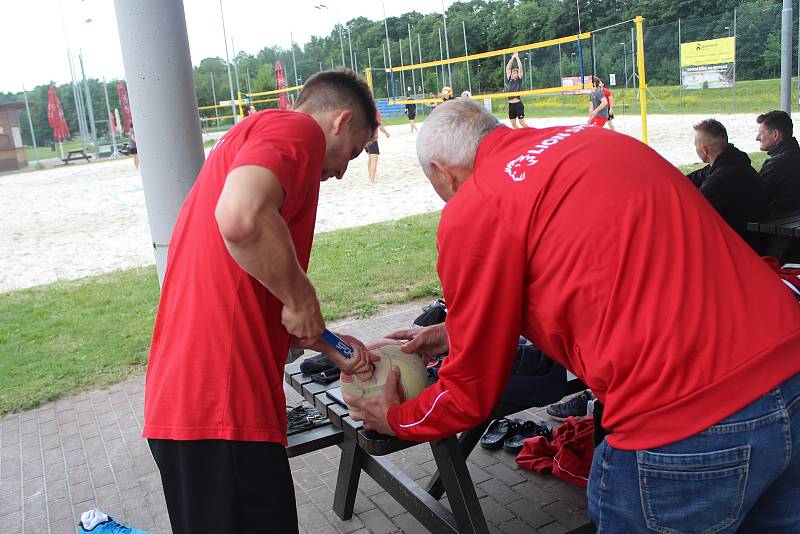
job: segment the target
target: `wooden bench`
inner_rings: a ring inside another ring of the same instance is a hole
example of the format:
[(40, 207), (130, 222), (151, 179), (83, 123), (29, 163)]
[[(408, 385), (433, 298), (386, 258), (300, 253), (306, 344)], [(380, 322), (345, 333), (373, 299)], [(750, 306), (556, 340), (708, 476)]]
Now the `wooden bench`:
[(793, 245), (800, 240), (800, 211), (789, 213), (777, 218), (761, 222), (748, 222), (747, 227), (748, 231), (760, 234), (768, 241), (765, 245), (765, 255), (777, 258), (781, 263), (792, 262), (796, 262), (800, 257), (792, 256)]
[(67, 157), (62, 159), (62, 160), (66, 166), (69, 162), (81, 159), (85, 159), (87, 162), (90, 161), (92, 156), (85, 153), (83, 149), (73, 149), (67, 151)]

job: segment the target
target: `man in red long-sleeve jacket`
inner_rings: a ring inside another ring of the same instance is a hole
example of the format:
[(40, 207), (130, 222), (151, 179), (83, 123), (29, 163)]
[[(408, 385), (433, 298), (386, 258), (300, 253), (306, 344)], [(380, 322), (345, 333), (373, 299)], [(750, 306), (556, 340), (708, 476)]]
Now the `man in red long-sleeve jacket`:
[(612, 432), (596, 451), (588, 490), (591, 514), (601, 532), (676, 531), (733, 531), (737, 528), (787, 532), (800, 528), (800, 446), (800, 306), (773, 271), (746, 244), (681, 173), (651, 149), (632, 138), (588, 125), (512, 131), (472, 101), (459, 100), (438, 106), (420, 131), (417, 147), (420, 164), (437, 192), (446, 202), (438, 233), (438, 270), (449, 311), (445, 327), (414, 334), (405, 350), (425, 353), (450, 348), (437, 383), (409, 402), (398, 402), (395, 370), (382, 397), (359, 404), (367, 427), (404, 438), (426, 442), (468, 429), (487, 417), (509, 378), (512, 347), (522, 334), (585, 381), (606, 408), (602, 424)]

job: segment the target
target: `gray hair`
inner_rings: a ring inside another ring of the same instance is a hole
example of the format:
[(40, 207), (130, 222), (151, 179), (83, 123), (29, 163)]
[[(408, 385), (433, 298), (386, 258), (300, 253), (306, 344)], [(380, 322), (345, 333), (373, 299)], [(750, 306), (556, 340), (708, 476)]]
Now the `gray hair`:
[(498, 119), (478, 103), (470, 99), (456, 99), (439, 104), (424, 122), (417, 139), (417, 156), (425, 174), (430, 177), (432, 170), (431, 161), (439, 161), (453, 166), (472, 167), (479, 144), (486, 134), (500, 125)]

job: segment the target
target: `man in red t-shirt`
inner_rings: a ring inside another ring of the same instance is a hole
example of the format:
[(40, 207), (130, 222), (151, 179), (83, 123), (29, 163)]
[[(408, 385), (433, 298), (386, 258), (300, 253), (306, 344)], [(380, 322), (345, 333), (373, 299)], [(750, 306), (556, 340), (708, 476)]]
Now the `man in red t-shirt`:
[(297, 523), (293, 487), (285, 450), (287, 425), (283, 387), (283, 369), (290, 346), (323, 351), (343, 369), (370, 374), (369, 354), (357, 346), (356, 355), (348, 361), (318, 339), (325, 327), (315, 290), (306, 274), (312, 243), (320, 183), (330, 177), (340, 178), (374, 133), (377, 126), (375, 102), (366, 83), (350, 70), (319, 73), (308, 80), (292, 111), (262, 111), (229, 130), (211, 151), (181, 209), (171, 236), (167, 266), (146, 373), (144, 433), (160, 471), (174, 533), (261, 532), (265, 525), (277, 532), (297, 532)]
[[(381, 398), (370, 400), (347, 399), (360, 408), (367, 427), (415, 441), (438, 439), (471, 428), (489, 415), (510, 376), (512, 349), (521, 334), (582, 379), (606, 406), (602, 423), (611, 432), (597, 449), (588, 488), (590, 512), (600, 532), (685, 531), (730, 531), (751, 526), (747, 531), (788, 532), (800, 529), (800, 484), (800, 357), (800, 306), (774, 271), (751, 250), (682, 174), (650, 148), (630, 137), (587, 125), (518, 130), (501, 127), (495, 117), (471, 101), (461, 100), (437, 106), (419, 133), (417, 149), (422, 168), (445, 204), (438, 232), (438, 271), (448, 309), (446, 325), (410, 333), (404, 351), (425, 354), (449, 352), (437, 382), (414, 399), (400, 404), (395, 369)], [(598, 145), (607, 157), (596, 158)]]

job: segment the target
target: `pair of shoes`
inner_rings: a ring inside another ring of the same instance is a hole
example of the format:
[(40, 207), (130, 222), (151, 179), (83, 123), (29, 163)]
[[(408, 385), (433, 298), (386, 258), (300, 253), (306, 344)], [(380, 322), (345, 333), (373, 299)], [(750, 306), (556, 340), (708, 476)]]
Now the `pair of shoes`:
[(93, 534), (148, 534), (145, 531), (125, 526), (119, 523), (111, 517), (96, 509), (92, 509), (83, 513), (77, 529), (78, 534), (92, 533)]
[(552, 430), (548, 425), (530, 420), (523, 423), (516, 434), (508, 437), (503, 444), (503, 449), (513, 453), (517, 454), (522, 450), (525, 439), (531, 438), (539, 436), (545, 437), (548, 441), (552, 439)]
[(524, 421), (520, 419), (515, 419), (501, 418), (493, 421), (489, 425), (480, 440), (481, 447), (487, 450), (496, 450), (502, 448), (503, 444), (508, 437), (517, 433)]
[(522, 449), (524, 440), (528, 438), (539, 436), (543, 436), (548, 439), (552, 439), (552, 433), (550, 427), (542, 423), (514, 418), (510, 419), (506, 418), (502, 418), (496, 420), (491, 423), (480, 440), (481, 447), (488, 450), (496, 450), (502, 448), (511, 452), (517, 453)]
[(565, 420), (569, 417), (582, 417), (588, 415), (589, 402), (596, 400), (590, 390), (585, 390), (580, 394), (560, 403), (552, 404), (546, 407), (546, 413), (553, 419), (561, 421)]

